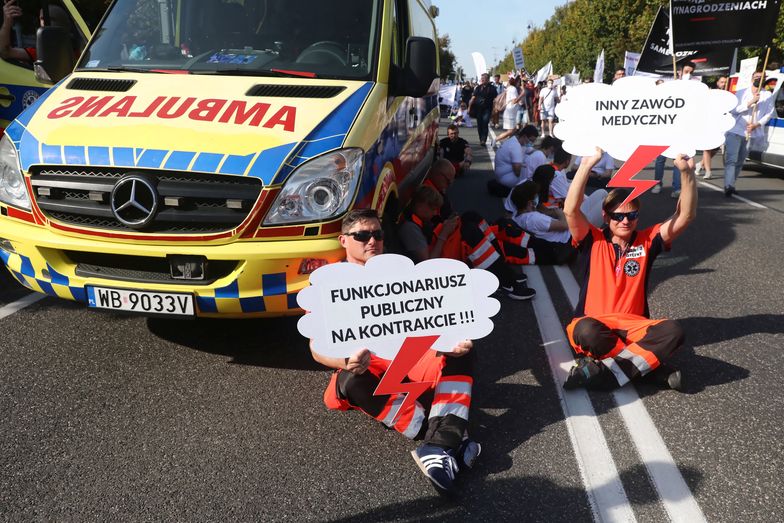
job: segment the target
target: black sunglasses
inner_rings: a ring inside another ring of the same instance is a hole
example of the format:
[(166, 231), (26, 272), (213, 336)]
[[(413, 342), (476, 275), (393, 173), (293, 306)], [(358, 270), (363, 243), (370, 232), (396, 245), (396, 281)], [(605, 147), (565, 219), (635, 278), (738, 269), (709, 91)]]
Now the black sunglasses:
[(626, 217), (629, 221), (633, 221), (637, 219), (639, 215), (639, 210), (634, 211), (624, 213), (618, 212), (608, 213), (611, 219), (618, 222), (622, 222)]
[(377, 241), (382, 241), (384, 238), (384, 231), (380, 229), (369, 231), (365, 230), (347, 233), (345, 235), (353, 237), (357, 241), (362, 243), (366, 243), (370, 241), (371, 237)]

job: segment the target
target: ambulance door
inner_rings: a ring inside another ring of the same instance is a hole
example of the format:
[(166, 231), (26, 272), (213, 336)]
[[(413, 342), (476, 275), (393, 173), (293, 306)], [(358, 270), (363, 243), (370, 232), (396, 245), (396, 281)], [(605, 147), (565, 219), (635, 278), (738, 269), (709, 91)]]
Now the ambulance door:
[[(11, 46), (27, 50), (30, 60), (21, 61), (0, 59), (0, 133), (25, 109), (37, 100), (39, 96), (50, 87), (37, 81), (33, 73), (33, 61), (35, 57), (36, 31), (39, 26), (39, 9), (30, 6), (37, 3), (26, 2), (18, 4), (23, 7), (22, 16), (14, 23)], [(74, 51), (77, 55), (84, 49), (91, 31), (72, 0), (48, 2), (63, 9), (68, 15), (74, 42)], [(103, 13), (103, 8), (92, 7), (98, 13), (91, 28), (94, 28)], [(90, 3), (85, 0), (77, 0), (77, 3)]]

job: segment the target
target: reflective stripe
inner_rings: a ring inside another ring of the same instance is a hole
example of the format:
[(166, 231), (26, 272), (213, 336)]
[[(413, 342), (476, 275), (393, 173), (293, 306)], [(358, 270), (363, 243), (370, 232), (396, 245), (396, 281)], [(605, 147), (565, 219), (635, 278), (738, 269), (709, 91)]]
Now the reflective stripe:
[(459, 381), (442, 381), (437, 384), (434, 392), (434, 396), (437, 396), (441, 394), (461, 394), (470, 396), (472, 387), (470, 383)]
[(629, 379), (614, 359), (610, 358), (606, 358), (600, 361), (612, 372), (616, 379), (618, 383), (619, 387), (624, 385), (630, 381)]
[(398, 394), (393, 401), (387, 412), (386, 416), (380, 421), (388, 427), (392, 428), (399, 409), (402, 403), (405, 396), (404, 394)]
[(398, 394), (395, 398), (390, 407), (387, 414), (381, 422), (389, 428), (394, 428), (410, 439), (413, 439), (419, 432), (425, 419), (425, 412), (423, 407), (417, 402), (414, 407), (414, 411), (410, 421), (404, 429), (401, 425), (406, 422), (402, 417), (395, 422), (398, 412), (406, 394)]
[(536, 258), (535, 253), (533, 249), (529, 248), (528, 251), (528, 265), (535, 265), (536, 263)]
[(421, 429), (423, 423), (425, 419), (425, 412), (423, 407), (417, 402), (415, 406), (415, 411), (412, 419), (407, 428), (402, 432), (404, 436), (410, 439), (415, 438)]
[(490, 241), (497, 239), (493, 231), (489, 226), (486, 220), (481, 220), (478, 225), (480, 229)]
[(486, 241), (482, 241), (472, 252), (469, 253), (469, 260), (474, 261), (481, 257), (489, 249), (493, 248), (492, 244)]
[(442, 417), (451, 414), (468, 421), (469, 407), (458, 403), (439, 403), (432, 405), (429, 415), (430, 419), (438, 417)]
[(648, 362), (641, 356), (632, 352), (627, 349), (624, 349), (616, 356), (624, 359), (629, 361), (644, 375), (653, 370)]
[(500, 256), (497, 251), (493, 251), (491, 256), (487, 258), (480, 263), (474, 263), (474, 268), (483, 269), (487, 269), (500, 258)]

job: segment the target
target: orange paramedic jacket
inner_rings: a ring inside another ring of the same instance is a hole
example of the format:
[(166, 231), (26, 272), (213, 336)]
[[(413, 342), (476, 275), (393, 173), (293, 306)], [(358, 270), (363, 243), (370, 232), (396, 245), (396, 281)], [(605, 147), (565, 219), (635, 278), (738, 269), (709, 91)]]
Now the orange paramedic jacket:
[(598, 229), (592, 226), (582, 241), (572, 241), (580, 254), (579, 269), (582, 279), (579, 301), (575, 311), (575, 317), (622, 313), (633, 314), (649, 318), (649, 311), (647, 297), (649, 274), (655, 258), (664, 250), (669, 251), (670, 245), (664, 243), (660, 233), (661, 223), (633, 234), (631, 243), (625, 252), (620, 252), (620, 248), (611, 242), (611, 234), (609, 228)]

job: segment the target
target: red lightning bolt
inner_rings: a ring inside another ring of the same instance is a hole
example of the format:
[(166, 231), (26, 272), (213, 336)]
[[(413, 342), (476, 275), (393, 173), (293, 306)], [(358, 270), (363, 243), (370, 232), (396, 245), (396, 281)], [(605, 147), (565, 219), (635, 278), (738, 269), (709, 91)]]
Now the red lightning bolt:
[(656, 180), (633, 180), (632, 178), (654, 159), (670, 147), (669, 146), (649, 145), (643, 145), (638, 147), (625, 163), (621, 167), (607, 185), (609, 187), (629, 187), (633, 188), (631, 194), (622, 202), (621, 206), (646, 192), (658, 183)]
[(407, 337), (398, 353), (383, 376), (373, 395), (391, 395), (399, 393), (407, 394), (395, 416), (395, 422), (399, 415), (415, 402), (418, 397), (431, 386), (431, 382), (411, 382), (403, 383), (403, 380), (414, 366), (430, 348), (439, 336), (423, 336), (419, 337)]

